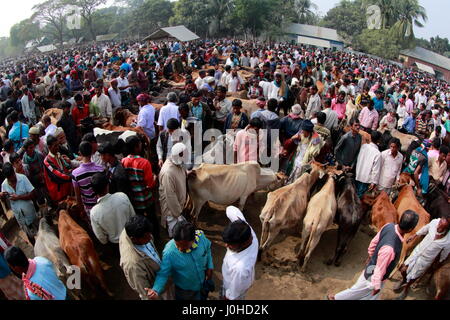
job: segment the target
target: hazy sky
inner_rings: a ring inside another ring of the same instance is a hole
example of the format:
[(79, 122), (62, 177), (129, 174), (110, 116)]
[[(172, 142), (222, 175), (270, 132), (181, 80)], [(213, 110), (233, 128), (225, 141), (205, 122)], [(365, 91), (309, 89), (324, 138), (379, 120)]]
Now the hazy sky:
[[(419, 0), (421, 4), (425, 7), (429, 18), (425, 28), (415, 28), (415, 32), (417, 37), (429, 38), (438, 35), (442, 37), (446, 37), (450, 39), (450, 24), (448, 20), (448, 14), (450, 11), (450, 1), (446, 0)], [(0, 20), (0, 36), (9, 36), (9, 30), (14, 24), (31, 16), (33, 5), (44, 1), (42, 0), (17, 0), (13, 1), (7, 0), (2, 0), (2, 16)], [(324, 14), (332, 7), (340, 1), (338, 0), (314, 0), (312, 1), (318, 5), (320, 14)], [(109, 0), (110, 4), (114, 2), (114, 0)]]

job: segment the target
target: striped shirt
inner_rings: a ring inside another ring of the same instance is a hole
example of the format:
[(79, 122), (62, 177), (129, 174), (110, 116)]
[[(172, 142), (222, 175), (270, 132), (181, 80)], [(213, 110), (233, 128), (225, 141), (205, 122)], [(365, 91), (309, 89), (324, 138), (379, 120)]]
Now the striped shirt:
[(92, 189), (91, 182), (92, 176), (97, 173), (105, 171), (102, 167), (92, 162), (88, 163), (83, 163), (77, 168), (72, 172), (72, 179), (74, 188), (80, 188), (81, 197), (85, 210), (88, 215), (90, 214), (90, 210), (97, 204), (97, 197)]
[(152, 188), (155, 184), (152, 172), (152, 168), (149, 161), (139, 156), (135, 155), (130, 155), (122, 160), (122, 164), (127, 174), (131, 184), (132, 202), (135, 210), (145, 210), (151, 202), (152, 193), (148, 189)]

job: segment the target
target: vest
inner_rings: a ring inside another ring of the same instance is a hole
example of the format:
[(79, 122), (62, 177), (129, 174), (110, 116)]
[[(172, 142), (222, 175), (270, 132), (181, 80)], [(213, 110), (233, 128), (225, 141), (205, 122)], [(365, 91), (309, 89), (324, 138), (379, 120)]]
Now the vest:
[(364, 274), (366, 281), (373, 275), (375, 268), (377, 264), (378, 254), (379, 250), (384, 246), (390, 246), (394, 249), (395, 255), (394, 260), (390, 263), (382, 280), (386, 280), (397, 265), (402, 250), (403, 244), (401, 240), (398, 236), (395, 230), (395, 224), (392, 223), (385, 226), (381, 232), (380, 236), (379, 241), (371, 258), (365, 270)]

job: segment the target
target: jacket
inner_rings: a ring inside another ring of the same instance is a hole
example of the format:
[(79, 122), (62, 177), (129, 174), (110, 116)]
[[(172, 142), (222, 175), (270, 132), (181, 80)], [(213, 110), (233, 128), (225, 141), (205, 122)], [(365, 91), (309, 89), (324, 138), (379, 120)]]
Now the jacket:
[[(125, 230), (123, 230), (120, 236), (119, 242), (120, 258), (120, 265), (131, 288), (137, 292), (142, 300), (148, 300), (146, 288), (152, 288), (156, 277), (156, 273), (159, 271), (160, 267), (158, 264), (144, 253), (135, 248), (135, 247)], [(169, 283), (166, 286), (166, 290), (162, 293), (161, 298), (163, 300), (174, 300), (174, 291), (173, 284)]]
[(70, 169), (70, 164), (67, 164), (62, 158), (61, 161), (63, 165), (62, 169), (60, 166), (59, 166), (55, 156), (49, 153), (44, 161), (44, 177), (45, 181), (51, 200), (58, 202), (64, 199), (70, 194), (72, 186), (72, 179), (69, 171)]

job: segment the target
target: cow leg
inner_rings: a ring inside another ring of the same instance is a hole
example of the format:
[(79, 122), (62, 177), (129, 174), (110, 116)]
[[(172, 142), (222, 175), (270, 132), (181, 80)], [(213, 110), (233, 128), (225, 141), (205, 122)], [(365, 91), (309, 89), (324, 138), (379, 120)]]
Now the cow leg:
[(341, 227), (339, 227), (337, 234), (337, 240), (335, 252), (333, 257), (327, 260), (326, 263), (328, 266), (336, 262), (341, 253), (343, 244), (342, 243), (342, 236), (343, 230), (342, 232)]
[(264, 250), (270, 245), (279, 233), (281, 228), (273, 225), (269, 224), (269, 229), (267, 232), (267, 238), (263, 245), (262, 245), (261, 249)]
[(249, 195), (242, 195), (239, 200), (239, 208), (242, 212), (244, 210), (245, 204), (247, 200), (248, 196)]
[(191, 215), (192, 221), (191, 221), (195, 226), (202, 208), (206, 202), (205, 200), (199, 199), (193, 199), (193, 207)]
[(312, 225), (304, 225), (301, 237), (302, 241), (299, 251), (297, 254), (297, 256), (300, 266), (303, 262), (303, 260), (306, 249), (309, 239), (311, 233)]
[(309, 260), (312, 253), (319, 242), (320, 240), (320, 234), (322, 233), (317, 233), (317, 232), (310, 236), (311, 237), (309, 242), (310, 242), (307, 249), (307, 253), (305, 256), (302, 268), (301, 267), (301, 272), (305, 272), (306, 270), (306, 266)]

